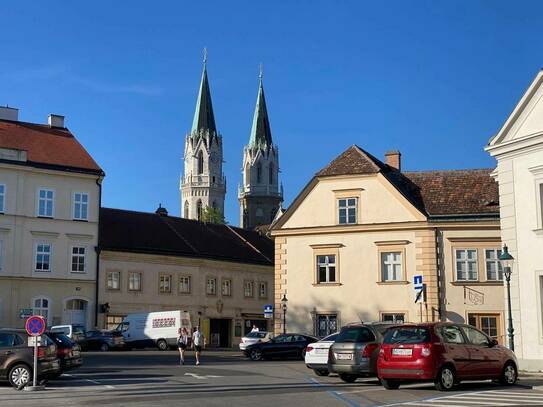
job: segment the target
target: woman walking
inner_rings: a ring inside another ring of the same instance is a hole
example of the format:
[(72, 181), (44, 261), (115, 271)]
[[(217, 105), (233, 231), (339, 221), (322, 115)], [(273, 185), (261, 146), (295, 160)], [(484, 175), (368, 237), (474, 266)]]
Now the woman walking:
[(187, 329), (183, 327), (179, 329), (178, 334), (179, 332), (178, 341), (178, 345), (180, 356), (180, 365), (184, 365), (184, 359), (185, 351), (188, 345), (188, 333)]

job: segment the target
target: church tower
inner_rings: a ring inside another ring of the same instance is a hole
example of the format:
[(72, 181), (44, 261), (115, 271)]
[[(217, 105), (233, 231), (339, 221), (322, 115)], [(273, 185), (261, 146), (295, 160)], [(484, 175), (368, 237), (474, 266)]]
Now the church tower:
[(181, 214), (182, 218), (201, 220), (203, 210), (207, 207), (215, 207), (224, 215), (224, 202), (226, 190), (226, 180), (222, 171), (223, 155), (222, 136), (218, 133), (216, 128), (207, 73), (207, 54), (204, 49), (204, 64), (194, 117), (191, 131), (185, 136), (184, 163), (184, 172), (180, 181), (181, 203)]
[(242, 174), (242, 183), (239, 187), (238, 198), (240, 205), (240, 226), (247, 229), (252, 229), (259, 225), (270, 224), (273, 220), (283, 200), (282, 186), (280, 186), (278, 177), (279, 173), (279, 155), (277, 146), (273, 144), (263, 87), (262, 68), (259, 77), (259, 86), (249, 143), (244, 148)]

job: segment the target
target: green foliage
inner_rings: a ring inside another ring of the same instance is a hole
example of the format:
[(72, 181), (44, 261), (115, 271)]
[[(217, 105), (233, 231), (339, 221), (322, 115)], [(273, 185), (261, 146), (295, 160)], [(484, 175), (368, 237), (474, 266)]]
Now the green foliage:
[(203, 209), (202, 213), (201, 222), (220, 224), (226, 224), (226, 222), (223, 214), (221, 210), (220, 209), (207, 206)]

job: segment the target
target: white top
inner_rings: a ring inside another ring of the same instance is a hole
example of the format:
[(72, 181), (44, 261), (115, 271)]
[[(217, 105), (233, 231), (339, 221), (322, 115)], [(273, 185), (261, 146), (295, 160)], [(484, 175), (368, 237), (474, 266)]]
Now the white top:
[(200, 346), (204, 345), (204, 342), (205, 338), (201, 331), (196, 331), (193, 333), (192, 340), (194, 345), (196, 346)]

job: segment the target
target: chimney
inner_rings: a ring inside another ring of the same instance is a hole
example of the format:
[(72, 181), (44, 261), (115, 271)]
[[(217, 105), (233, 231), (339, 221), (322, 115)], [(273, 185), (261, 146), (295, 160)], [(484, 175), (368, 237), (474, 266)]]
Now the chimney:
[(18, 121), (18, 109), (10, 107), (6, 105), (4, 108), (4, 106), (0, 106), (0, 119), (4, 120), (17, 121)]
[(391, 167), (395, 168), (399, 171), (401, 171), (401, 154), (399, 150), (390, 150), (392, 151), (387, 151), (385, 154), (385, 163)]
[(51, 127), (60, 128), (64, 128), (64, 116), (53, 114), (49, 114), (48, 119), (48, 125)]
[(166, 208), (162, 207), (160, 203), (159, 206), (155, 212), (157, 215), (162, 216), (168, 216), (168, 210), (167, 212)]

